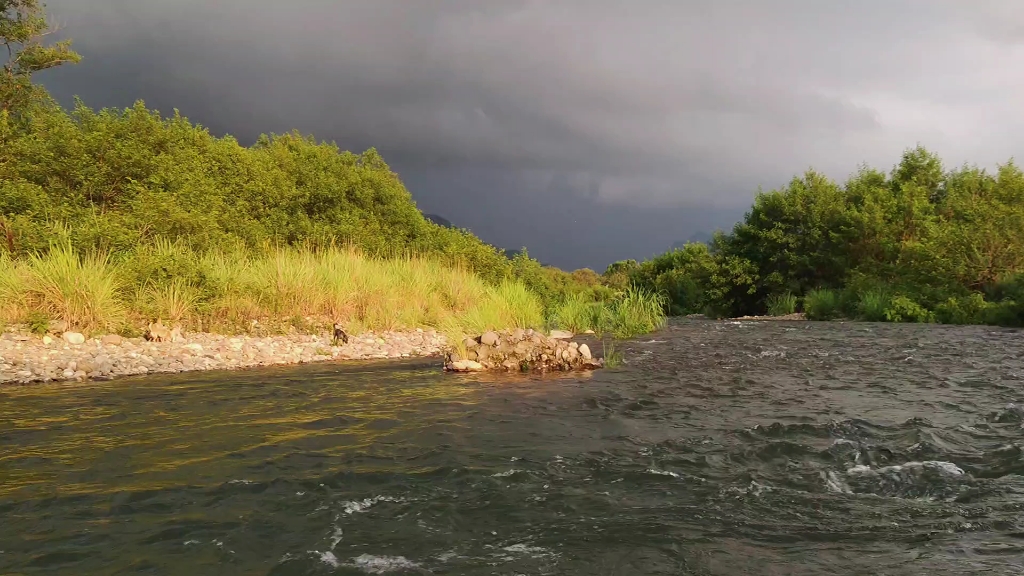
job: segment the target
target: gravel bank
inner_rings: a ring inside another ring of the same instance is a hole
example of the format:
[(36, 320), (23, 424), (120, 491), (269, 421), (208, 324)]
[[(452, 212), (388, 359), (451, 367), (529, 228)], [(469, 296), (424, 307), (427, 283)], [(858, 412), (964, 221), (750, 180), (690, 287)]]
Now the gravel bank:
[(333, 360), (399, 358), (437, 355), (445, 343), (444, 337), (434, 331), (417, 329), (413, 331), (375, 333), (371, 332), (351, 336), (347, 344), (333, 347), (330, 337), (322, 335), (289, 335), (261, 337), (192, 333), (174, 342), (151, 342), (138, 338), (124, 339), (114, 336), (87, 339), (79, 344), (71, 343), (60, 337), (43, 338), (21, 332), (6, 332), (0, 335), (0, 384), (112, 378), (120, 376), (157, 373), (173, 373), (197, 370), (227, 369)]

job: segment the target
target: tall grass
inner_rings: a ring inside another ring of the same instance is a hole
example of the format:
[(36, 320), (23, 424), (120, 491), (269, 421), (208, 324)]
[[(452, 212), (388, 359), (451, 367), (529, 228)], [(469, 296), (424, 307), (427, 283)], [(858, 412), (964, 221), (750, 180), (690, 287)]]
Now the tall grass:
[(785, 316), (796, 312), (797, 302), (797, 297), (789, 292), (782, 294), (772, 294), (767, 300), (767, 311), (770, 316)]
[(125, 319), (126, 309), (122, 295), (123, 282), (116, 266), (102, 253), (79, 255), (66, 245), (57, 245), (44, 255), (34, 255), (20, 266), (15, 262), (14, 276), (21, 276), (14, 290), (14, 299), (21, 304), (21, 314), (27, 314), (33, 311), (66, 321), (71, 325), (86, 331), (99, 331), (117, 328)]
[(611, 302), (589, 302), (581, 295), (570, 295), (552, 312), (552, 322), (556, 327), (574, 332), (592, 330), (598, 334), (611, 333), (618, 338), (626, 338), (655, 331), (664, 326), (666, 321), (665, 310), (665, 299), (662, 295), (631, 286)]
[(804, 297), (804, 310), (808, 319), (813, 320), (828, 320), (838, 317), (840, 308), (840, 299), (838, 295), (835, 291), (828, 289), (816, 289), (808, 292)]
[(303, 327), (325, 327), (341, 321), (352, 331), (423, 327), (466, 332), (515, 327), (542, 327), (544, 316), (540, 299), (519, 282), (507, 281), (497, 286), (489, 285), (465, 268), (426, 258), (406, 257), (387, 259), (368, 257), (352, 249), (274, 249), (261, 253), (238, 251), (194, 253), (182, 246), (170, 244), (141, 248), (137, 258), (128, 255), (115, 264), (101, 254), (80, 255), (65, 246), (24, 260), (0, 259), (0, 321), (19, 322), (31, 311), (41, 312), (88, 332), (115, 330), (125, 326), (143, 327), (147, 322), (159, 319), (188, 328), (225, 332), (245, 331), (255, 325), (285, 327), (300, 321)]
[(857, 311), (861, 319), (870, 322), (881, 322), (886, 321), (886, 312), (889, 307), (891, 299), (890, 295), (884, 290), (880, 288), (874, 288), (865, 291), (860, 294)]

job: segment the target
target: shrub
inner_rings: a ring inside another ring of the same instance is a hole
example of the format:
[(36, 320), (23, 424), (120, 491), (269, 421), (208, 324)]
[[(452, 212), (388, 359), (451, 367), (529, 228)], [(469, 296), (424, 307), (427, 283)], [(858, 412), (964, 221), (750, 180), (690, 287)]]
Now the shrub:
[(936, 307), (935, 316), (938, 321), (945, 324), (956, 324), (960, 325), (986, 322), (986, 317), (991, 304), (985, 301), (983, 296), (977, 292), (965, 297), (951, 297)]
[(934, 314), (906, 296), (898, 295), (891, 300), (884, 314), (887, 321), (894, 322), (930, 322), (934, 321)]

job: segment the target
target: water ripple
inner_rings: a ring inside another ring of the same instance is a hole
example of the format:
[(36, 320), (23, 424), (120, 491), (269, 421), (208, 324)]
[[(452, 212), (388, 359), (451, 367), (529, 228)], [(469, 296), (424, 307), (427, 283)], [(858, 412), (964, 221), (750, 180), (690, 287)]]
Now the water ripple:
[(361, 364), (337, 364), (0, 389), (0, 465), (5, 477), (0, 489), (0, 573), (395, 574), (1020, 574), (1024, 569), (1024, 372), (1018, 332), (983, 327), (688, 320), (622, 346), (627, 363), (620, 369), (562, 376), (445, 375), (423, 360)]

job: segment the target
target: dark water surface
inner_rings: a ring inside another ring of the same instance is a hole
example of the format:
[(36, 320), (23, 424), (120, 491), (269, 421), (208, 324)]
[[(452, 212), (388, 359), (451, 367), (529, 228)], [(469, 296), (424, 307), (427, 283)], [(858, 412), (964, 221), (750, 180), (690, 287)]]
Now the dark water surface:
[(1021, 574), (1024, 564), (1024, 333), (990, 328), (845, 324), (683, 321), (625, 346), (627, 366), (564, 378), (441, 375), (433, 362), (329, 365), (0, 389), (0, 574), (481, 574)]

